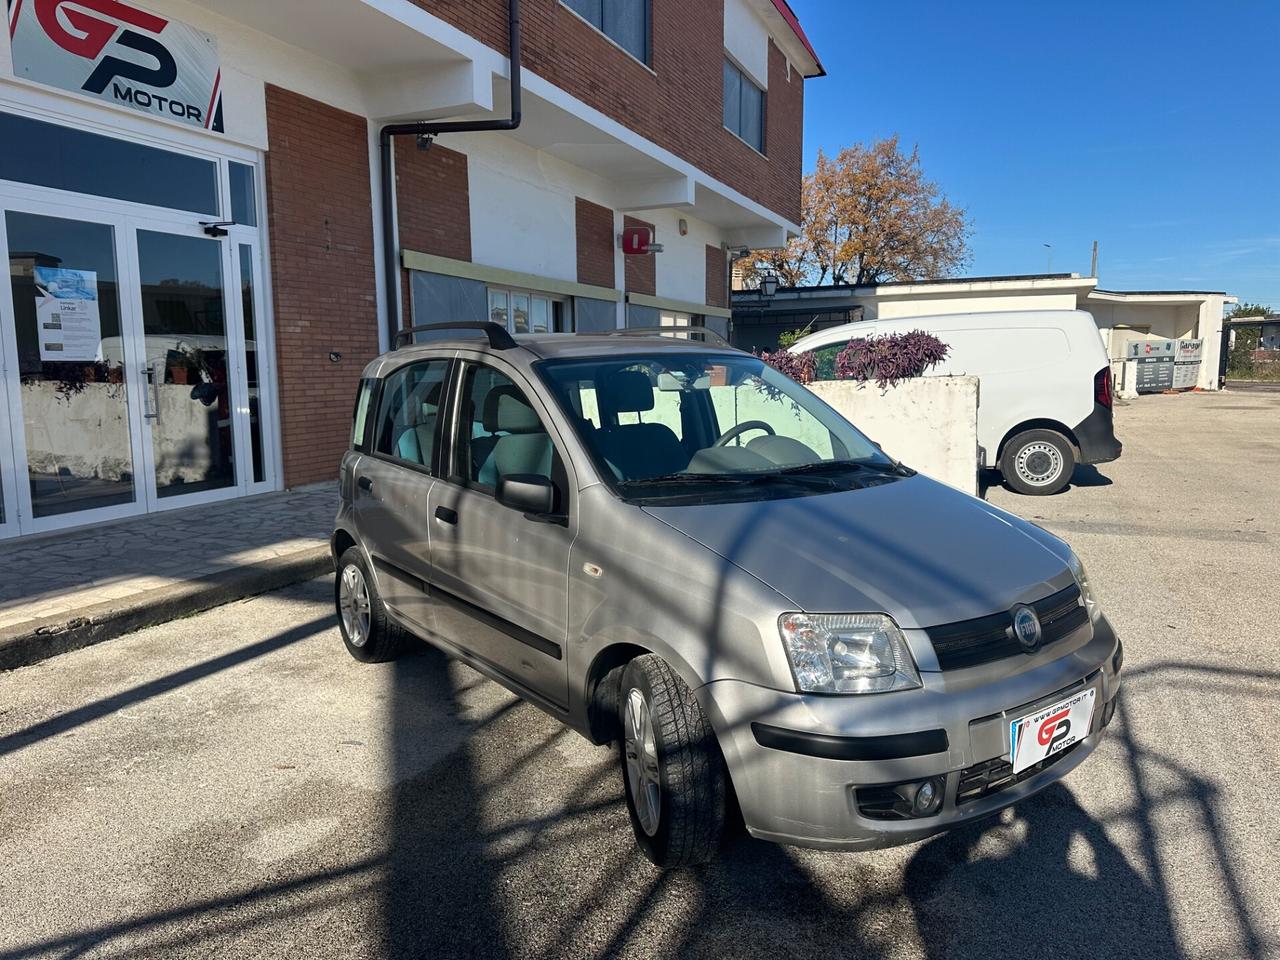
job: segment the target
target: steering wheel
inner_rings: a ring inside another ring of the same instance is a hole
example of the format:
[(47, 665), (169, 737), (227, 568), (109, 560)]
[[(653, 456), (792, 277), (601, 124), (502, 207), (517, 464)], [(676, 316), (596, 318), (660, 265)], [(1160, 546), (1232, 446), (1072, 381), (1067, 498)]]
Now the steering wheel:
[(736, 425), (723, 433), (713, 444), (713, 448), (723, 447), (744, 433), (754, 429), (759, 429), (770, 435), (776, 435), (775, 430), (766, 422), (759, 420), (750, 420)]

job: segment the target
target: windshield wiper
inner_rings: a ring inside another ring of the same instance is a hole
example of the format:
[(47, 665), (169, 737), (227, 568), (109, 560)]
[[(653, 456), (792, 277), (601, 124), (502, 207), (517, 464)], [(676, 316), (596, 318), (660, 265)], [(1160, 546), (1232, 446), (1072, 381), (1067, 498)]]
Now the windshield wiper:
[(762, 479), (767, 479), (770, 474), (749, 474), (693, 473), (683, 472), (654, 477), (630, 479), (619, 482), (625, 486), (676, 485), (694, 483), (723, 483), (734, 484), (758, 482)]
[(785, 475), (799, 475), (849, 469), (856, 470), (862, 469), (868, 465), (860, 461), (848, 460), (826, 460), (782, 468), (773, 473)]

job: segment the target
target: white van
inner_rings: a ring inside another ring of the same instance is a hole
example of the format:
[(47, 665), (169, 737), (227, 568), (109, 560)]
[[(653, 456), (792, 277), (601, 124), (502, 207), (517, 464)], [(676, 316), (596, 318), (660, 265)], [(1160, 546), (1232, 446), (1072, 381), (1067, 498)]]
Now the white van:
[(1084, 311), (1039, 310), (938, 315), (853, 322), (825, 329), (804, 337), (791, 347), (791, 353), (839, 351), (851, 338), (924, 330), (951, 347), (947, 359), (930, 369), (926, 376), (971, 375), (980, 378), (978, 418), (979, 465), (1000, 470), (1009, 486), (1022, 493), (1041, 496), (1056, 493), (1068, 484), (1076, 465), (1115, 461), (1123, 450), (1113, 431), (1113, 387), (1108, 358), (1093, 318)]

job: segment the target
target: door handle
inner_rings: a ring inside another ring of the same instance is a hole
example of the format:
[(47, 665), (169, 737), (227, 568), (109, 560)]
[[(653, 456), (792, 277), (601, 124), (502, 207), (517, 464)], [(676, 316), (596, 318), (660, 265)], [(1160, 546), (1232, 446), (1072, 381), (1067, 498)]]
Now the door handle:
[(443, 506), (437, 506), (435, 513), (435, 518), (447, 524), (456, 525), (458, 518), (457, 511)]
[(357, 483), (359, 488), (368, 492), (371, 492), (373, 488), (373, 481), (368, 475), (363, 475), (358, 478)]
[(141, 374), (149, 390), (150, 404), (144, 404), (144, 419), (159, 420), (159, 381), (157, 377), (157, 365), (150, 362), (141, 369)]

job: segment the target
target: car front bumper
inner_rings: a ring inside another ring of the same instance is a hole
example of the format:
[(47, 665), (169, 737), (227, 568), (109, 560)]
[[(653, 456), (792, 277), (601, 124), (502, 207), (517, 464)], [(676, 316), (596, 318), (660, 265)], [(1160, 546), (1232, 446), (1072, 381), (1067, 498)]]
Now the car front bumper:
[[(1097, 746), (1114, 709), (1121, 682), (1117, 664), (1118, 639), (1104, 617), (1095, 624), (1092, 639), (1068, 653), (1011, 676), (983, 680), (979, 668), (947, 674), (923, 674), (923, 689), (890, 694), (830, 696), (795, 694), (730, 680), (712, 681), (697, 690), (700, 703), (715, 727), (748, 830), (756, 838), (825, 849), (864, 850), (910, 843), (987, 816), (1056, 782), (1084, 761)], [(1097, 690), (1089, 734), (1050, 763), (1011, 779), (1000, 762), (1009, 760), (1009, 723), (1087, 687)], [(946, 783), (942, 807), (933, 817), (876, 820), (859, 812), (857, 788), (924, 780), (942, 776)], [(963, 774), (969, 788), (978, 776), (988, 776), (994, 789), (979, 797), (956, 802)]]

